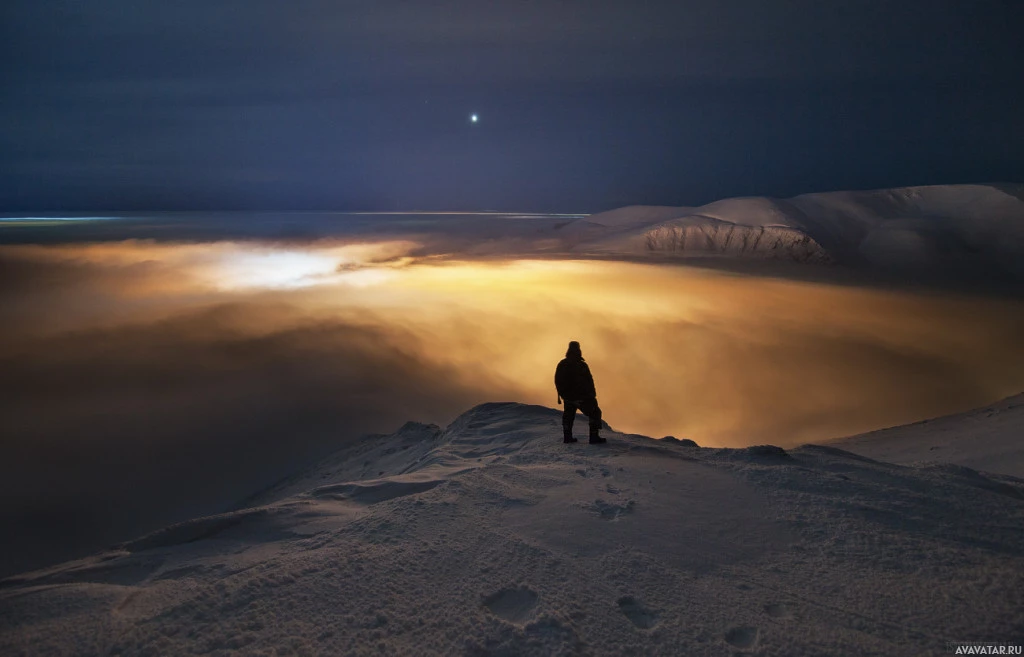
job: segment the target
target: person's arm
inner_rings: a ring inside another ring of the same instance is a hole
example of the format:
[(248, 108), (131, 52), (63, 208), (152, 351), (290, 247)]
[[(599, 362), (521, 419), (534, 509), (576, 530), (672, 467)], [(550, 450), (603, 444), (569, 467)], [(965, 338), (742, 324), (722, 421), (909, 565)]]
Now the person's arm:
[(596, 390), (593, 378), (588, 365), (584, 362), (583, 365), (584, 381), (589, 392), (589, 397), (596, 398)]
[(556, 368), (556, 371), (554, 377), (554, 381), (556, 389), (556, 393), (558, 397), (558, 404), (561, 405), (562, 401), (560, 385), (561, 384), (560, 380), (562, 377), (562, 373), (563, 367), (561, 361)]

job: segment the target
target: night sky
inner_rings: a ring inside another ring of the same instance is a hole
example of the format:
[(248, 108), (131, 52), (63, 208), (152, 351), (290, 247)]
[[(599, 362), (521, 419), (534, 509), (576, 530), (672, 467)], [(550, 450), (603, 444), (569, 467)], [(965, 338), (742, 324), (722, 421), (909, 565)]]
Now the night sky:
[(7, 0), (0, 9), (0, 211), (225, 209), (597, 211), (627, 204), (697, 205), (730, 195), (788, 196), (804, 192), (926, 184), (1024, 180), (1024, 4), (1007, 0), (829, 0), (547, 1), (243, 0), (187, 0), (159, 3), (130, 0)]

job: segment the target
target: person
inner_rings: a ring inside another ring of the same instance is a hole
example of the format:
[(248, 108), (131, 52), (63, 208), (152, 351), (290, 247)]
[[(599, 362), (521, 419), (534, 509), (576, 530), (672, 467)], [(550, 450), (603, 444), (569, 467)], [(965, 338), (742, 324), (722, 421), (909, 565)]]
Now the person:
[(601, 427), (601, 411), (597, 404), (595, 385), (588, 365), (583, 358), (579, 341), (570, 341), (565, 358), (558, 363), (555, 374), (555, 386), (560, 404), (564, 401), (564, 410), (562, 419), (564, 443), (572, 443), (579, 442), (571, 435), (577, 409), (581, 410), (589, 419), (589, 442), (594, 445), (608, 442), (598, 434)]

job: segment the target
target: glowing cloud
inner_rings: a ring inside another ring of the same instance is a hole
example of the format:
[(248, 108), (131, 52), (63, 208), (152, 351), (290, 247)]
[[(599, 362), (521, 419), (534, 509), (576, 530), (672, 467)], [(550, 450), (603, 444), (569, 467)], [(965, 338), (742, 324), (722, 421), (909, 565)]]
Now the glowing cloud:
[[(1024, 389), (1024, 305), (1017, 302), (933, 296), (720, 274), (683, 267), (596, 261), (532, 260), (459, 261), (409, 258), (413, 242), (288, 245), (237, 243), (168, 245), (128, 242), (109, 245), (4, 248), (0, 257), (18, 257), (49, 269), (68, 269), (68, 281), (0, 305), (7, 345), (17, 353), (30, 353), (38, 341), (62, 331), (173, 321), (217, 305), (238, 309), (218, 316), (216, 327), (189, 323), (183, 341), (230, 328), (231, 341), (282, 335), (317, 327), (360, 326), (390, 348), (489, 400), (499, 397), (554, 406), (551, 370), (571, 339), (580, 340), (595, 376), (607, 420), (618, 429), (658, 436), (669, 434), (693, 438), (704, 444), (798, 443), (874, 429), (980, 405)], [(396, 400), (394, 422), (411, 419)], [(443, 423), (452, 418), (443, 413), (418, 419)], [(374, 370), (373, 376), (388, 381), (388, 372)]]

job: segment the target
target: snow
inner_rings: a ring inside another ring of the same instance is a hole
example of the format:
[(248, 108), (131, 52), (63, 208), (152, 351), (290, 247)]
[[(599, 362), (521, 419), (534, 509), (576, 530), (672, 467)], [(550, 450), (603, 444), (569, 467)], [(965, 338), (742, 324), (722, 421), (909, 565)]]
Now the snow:
[(86, 559), (0, 581), (0, 653), (5, 655), (190, 654), (302, 655), (369, 654), (408, 655), (709, 655), (936, 654), (950, 641), (1021, 641), (1024, 637), (1024, 480), (948, 464), (909, 466), (880, 462), (829, 446), (710, 449), (681, 440), (658, 440), (604, 429), (609, 445), (561, 444), (560, 410), (512, 403), (489, 403), (470, 409), (446, 428), (411, 422), (389, 436), (373, 435), (252, 496), (235, 511), (175, 525)]
[(726, 199), (696, 208), (678, 208), (634, 206), (588, 216), (562, 228), (568, 247), (577, 252), (609, 255), (736, 256), (850, 265), (888, 271), (947, 271), (950, 266), (963, 273), (993, 275), (1014, 280), (1024, 280), (1024, 185), (945, 185), (878, 190), (807, 194), (784, 200), (759, 197)]
[(879, 430), (834, 441), (830, 444), (849, 451), (876, 459), (903, 464), (953, 463), (984, 471), (996, 472), (1024, 478), (1024, 393), (985, 407), (962, 413), (892, 428)]

